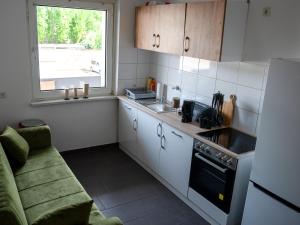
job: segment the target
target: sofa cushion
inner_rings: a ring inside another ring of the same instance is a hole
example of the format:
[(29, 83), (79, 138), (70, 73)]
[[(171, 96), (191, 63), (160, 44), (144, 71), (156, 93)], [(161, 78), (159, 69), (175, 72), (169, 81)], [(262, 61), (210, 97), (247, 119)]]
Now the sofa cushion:
[[(29, 225), (49, 225), (53, 224), (58, 225), (66, 225), (87, 224), (93, 201), (87, 194), (74, 176), (70, 177), (62, 178), (57, 180), (46, 182), (42, 179), (38, 179), (35, 186), (27, 186), (27, 188), (19, 191), (20, 196)], [(43, 184), (38, 184), (39, 180)], [(26, 173), (19, 176), (24, 176)], [(48, 170), (49, 168), (44, 169)]]
[(18, 175), (29, 172), (58, 165), (64, 165), (65, 163), (63, 159), (56, 149), (52, 146), (49, 147), (33, 151), (35, 152), (29, 152), (29, 156), (24, 166), (21, 168), (16, 169), (14, 172), (15, 175)]
[(36, 205), (40, 204), (60, 198), (62, 198), (65, 196), (72, 195), (78, 193), (85, 191), (84, 190), (80, 184), (78, 182), (75, 177), (71, 177), (66, 179), (58, 180), (53, 182), (47, 183), (29, 188), (21, 191), (19, 193), (23, 206), (25, 210)]
[(29, 208), (25, 211), (28, 222), (31, 225), (76, 225), (78, 224), (83, 225), (88, 223), (89, 216), (93, 202), (91, 198), (84, 192), (81, 192), (76, 194), (60, 198), (37, 205)]
[(0, 217), (1, 225), (27, 225), (27, 222), (19, 196), (18, 192), (13, 176), (13, 174), (6, 156), (2, 147), (0, 143)]
[(36, 186), (43, 184), (52, 182), (66, 178), (73, 177), (73, 173), (70, 170), (67, 165), (63, 164), (62, 165), (58, 165), (41, 169), (36, 170), (25, 173), (20, 174), (15, 176), (15, 180), (19, 191), (20, 191)]
[(45, 126), (32, 127), (17, 129), (18, 133), (26, 140), (30, 147), (30, 152), (34, 151), (36, 149), (42, 149), (51, 146), (51, 134), (49, 126), (45, 125)]
[(24, 165), (27, 159), (29, 151), (29, 146), (25, 139), (20, 135), (17, 132), (17, 131), (10, 127), (7, 127), (3, 133), (4, 134), (0, 135), (0, 140), (6, 153), (8, 156), (10, 161), (12, 161), (11, 163), (21, 166)]

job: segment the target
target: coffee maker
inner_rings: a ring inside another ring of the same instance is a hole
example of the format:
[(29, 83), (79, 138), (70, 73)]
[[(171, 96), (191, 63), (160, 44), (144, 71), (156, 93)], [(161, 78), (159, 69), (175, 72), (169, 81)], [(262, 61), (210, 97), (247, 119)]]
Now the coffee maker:
[(195, 102), (191, 100), (184, 100), (182, 107), (182, 121), (183, 123), (187, 123), (192, 122), (193, 117), (193, 113), (194, 107)]

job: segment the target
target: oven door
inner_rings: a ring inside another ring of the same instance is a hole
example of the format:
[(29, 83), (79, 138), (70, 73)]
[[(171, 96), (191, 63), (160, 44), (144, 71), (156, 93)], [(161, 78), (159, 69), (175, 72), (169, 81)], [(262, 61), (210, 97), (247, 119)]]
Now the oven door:
[(229, 213), (232, 194), (234, 182), (235, 175), (235, 171), (231, 169), (226, 167), (195, 150), (194, 150), (191, 169), (190, 180), (190, 187), (208, 200), (223, 211), (228, 214)]

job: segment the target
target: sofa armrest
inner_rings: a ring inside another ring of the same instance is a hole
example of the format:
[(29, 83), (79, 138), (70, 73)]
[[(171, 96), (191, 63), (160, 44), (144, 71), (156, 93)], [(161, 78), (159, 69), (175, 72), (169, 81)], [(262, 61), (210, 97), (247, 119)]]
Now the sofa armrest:
[(49, 126), (45, 125), (45, 126), (32, 127), (28, 128), (22, 128), (17, 130), (20, 135), (28, 142), (30, 149), (36, 149), (45, 148), (51, 146), (51, 134)]
[(102, 222), (102, 223), (98, 225), (123, 225), (122, 221), (117, 217), (111, 217), (110, 218), (106, 218), (100, 222)]

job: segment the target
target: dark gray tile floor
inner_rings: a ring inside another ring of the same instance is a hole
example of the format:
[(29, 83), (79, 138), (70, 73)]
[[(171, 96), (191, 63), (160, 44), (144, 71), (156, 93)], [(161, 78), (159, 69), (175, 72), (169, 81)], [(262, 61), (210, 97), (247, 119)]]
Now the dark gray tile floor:
[(83, 186), (92, 197), (99, 208), (106, 216), (118, 216), (124, 223), (124, 225), (207, 225), (208, 223), (180, 200), (134, 161), (119, 149), (117, 145), (110, 145), (102, 147), (64, 152), (62, 155)]

